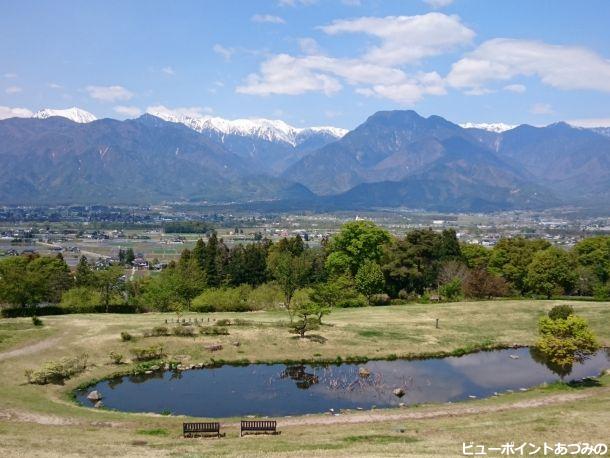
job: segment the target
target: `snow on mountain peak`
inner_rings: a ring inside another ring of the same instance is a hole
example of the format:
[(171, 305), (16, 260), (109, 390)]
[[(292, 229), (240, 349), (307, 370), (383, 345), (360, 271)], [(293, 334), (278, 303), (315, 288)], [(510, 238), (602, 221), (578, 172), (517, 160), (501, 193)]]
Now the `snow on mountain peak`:
[(292, 126), (281, 120), (273, 120), (261, 118), (227, 120), (223, 118), (210, 116), (194, 117), (183, 115), (178, 115), (165, 111), (151, 111), (150, 114), (170, 122), (174, 122), (183, 124), (190, 128), (199, 132), (215, 132), (221, 135), (254, 136), (269, 141), (279, 141), (295, 146), (305, 139), (314, 134), (326, 134), (339, 139), (346, 134), (348, 130), (335, 127), (326, 126), (299, 128)]
[(485, 130), (493, 132), (500, 133), (518, 127), (515, 125), (511, 125), (504, 123), (473, 123), (470, 122), (466, 123), (458, 124), (463, 128), (473, 128)]
[(46, 119), (50, 117), (57, 116), (66, 118), (71, 120), (77, 123), (86, 123), (91, 122), (98, 119), (91, 113), (76, 107), (71, 108), (63, 109), (43, 109), (39, 111), (32, 115), (32, 118), (42, 119)]

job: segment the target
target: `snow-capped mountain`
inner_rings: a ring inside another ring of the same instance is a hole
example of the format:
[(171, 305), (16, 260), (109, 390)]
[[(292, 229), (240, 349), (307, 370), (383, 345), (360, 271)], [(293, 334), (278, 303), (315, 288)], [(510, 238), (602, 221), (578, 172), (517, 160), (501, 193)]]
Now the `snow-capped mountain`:
[(281, 120), (272, 120), (260, 118), (256, 119), (241, 119), (229, 120), (218, 117), (207, 116), (201, 117), (179, 116), (163, 111), (150, 111), (149, 113), (164, 120), (171, 122), (181, 123), (199, 132), (213, 132), (222, 136), (227, 135), (235, 135), (245, 137), (253, 137), (271, 142), (283, 142), (295, 147), (307, 140), (314, 135), (324, 135), (338, 139), (343, 137), (349, 130), (327, 126), (323, 126), (304, 128), (299, 128), (292, 126)]
[(50, 117), (57, 116), (66, 118), (78, 123), (89, 123), (98, 119), (91, 113), (76, 107), (64, 109), (43, 109), (39, 111), (32, 115), (33, 118), (46, 119)]
[(518, 126), (515, 125), (511, 125), (504, 123), (473, 123), (470, 122), (466, 123), (459, 124), (461, 127), (467, 129), (472, 128), (485, 130), (487, 131), (499, 133), (510, 130)]

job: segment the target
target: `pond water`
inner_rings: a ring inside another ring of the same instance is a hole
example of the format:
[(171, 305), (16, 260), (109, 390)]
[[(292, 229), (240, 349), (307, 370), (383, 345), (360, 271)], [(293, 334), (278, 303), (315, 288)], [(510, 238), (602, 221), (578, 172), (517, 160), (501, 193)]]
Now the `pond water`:
[[(535, 353), (527, 348), (521, 348), (473, 353), (465, 356), (412, 360), (372, 361), (360, 364), (318, 365), (251, 364), (244, 366), (225, 366), (184, 371), (162, 371), (142, 376), (126, 376), (104, 381), (77, 394), (77, 399), (85, 406), (93, 405), (86, 398), (87, 393), (95, 389), (103, 395), (103, 403), (106, 407), (129, 412), (167, 412), (203, 417), (225, 417), (250, 415), (277, 416), (324, 412), (330, 410), (396, 406), (400, 403), (411, 404), (454, 401), (492, 396), (496, 392), (514, 391), (558, 380), (571, 381), (599, 375), (601, 371), (610, 367), (610, 352), (602, 350), (583, 363), (575, 364), (569, 372), (550, 369)], [(402, 388), (406, 394), (402, 397), (393, 395), (395, 388)], [(361, 367), (370, 372), (368, 376), (359, 372)]]

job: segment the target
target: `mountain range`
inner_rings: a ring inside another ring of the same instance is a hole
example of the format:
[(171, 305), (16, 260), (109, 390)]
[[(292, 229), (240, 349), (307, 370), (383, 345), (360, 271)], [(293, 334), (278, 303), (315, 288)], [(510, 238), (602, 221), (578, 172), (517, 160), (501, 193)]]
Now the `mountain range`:
[(330, 127), (295, 128), (282, 121), (262, 119), (225, 120), (221, 118), (177, 116), (162, 111), (127, 120), (99, 119), (84, 110), (76, 108), (65, 110), (41, 110), (32, 117), (0, 120), (0, 204), (120, 204), (183, 201), (221, 203), (268, 202), (300, 209), (362, 209), (376, 207), (404, 207), (445, 211), (487, 211), (550, 207), (568, 204), (586, 205), (603, 204), (610, 196), (610, 138), (604, 129), (582, 129), (561, 122), (544, 127), (514, 126), (498, 123), (457, 125), (439, 116), (423, 117), (411, 110), (378, 111), (352, 131)]

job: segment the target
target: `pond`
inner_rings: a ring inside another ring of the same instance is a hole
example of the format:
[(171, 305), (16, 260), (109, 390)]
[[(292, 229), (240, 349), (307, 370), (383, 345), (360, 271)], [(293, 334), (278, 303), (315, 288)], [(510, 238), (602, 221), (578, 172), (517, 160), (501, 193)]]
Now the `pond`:
[[(598, 375), (605, 369), (610, 367), (610, 352), (602, 350), (583, 363), (575, 364), (568, 373), (550, 369), (535, 353), (527, 348), (478, 352), (462, 356), (413, 360), (371, 361), (362, 364), (316, 365), (253, 364), (242, 366), (225, 366), (184, 371), (163, 371), (141, 376), (126, 376), (100, 382), (86, 390), (77, 393), (77, 398), (83, 405), (93, 406), (86, 396), (92, 390), (98, 390), (103, 396), (103, 403), (106, 407), (129, 412), (166, 412), (202, 417), (227, 417), (251, 415), (278, 416), (325, 412), (329, 410), (392, 407), (404, 404), (436, 403), (486, 397), (511, 390), (516, 391), (558, 380), (570, 381)], [(404, 390), (404, 396), (398, 397), (392, 392), (398, 388)]]

